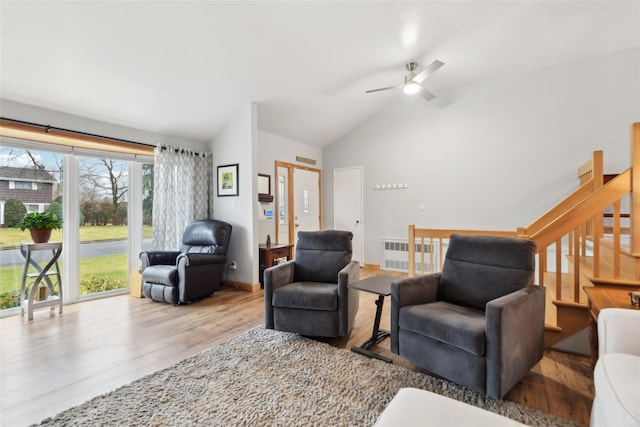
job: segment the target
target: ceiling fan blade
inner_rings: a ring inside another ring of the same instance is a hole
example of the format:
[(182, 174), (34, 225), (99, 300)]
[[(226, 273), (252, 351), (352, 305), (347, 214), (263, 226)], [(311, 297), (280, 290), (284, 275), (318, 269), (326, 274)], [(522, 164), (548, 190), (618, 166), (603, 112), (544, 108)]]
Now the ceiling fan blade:
[(433, 62), (428, 66), (417, 74), (412, 80), (415, 81), (420, 84), (428, 77), (444, 65), (444, 63), (440, 61), (436, 60)]
[(405, 85), (403, 84), (398, 85), (389, 87), (381, 88), (370, 90), (365, 91), (365, 93), (369, 93), (376, 92), (393, 89), (399, 88)]
[(429, 101), (433, 100), (436, 96), (432, 93), (425, 89), (421, 87), (419, 93), (422, 97), (428, 101)]

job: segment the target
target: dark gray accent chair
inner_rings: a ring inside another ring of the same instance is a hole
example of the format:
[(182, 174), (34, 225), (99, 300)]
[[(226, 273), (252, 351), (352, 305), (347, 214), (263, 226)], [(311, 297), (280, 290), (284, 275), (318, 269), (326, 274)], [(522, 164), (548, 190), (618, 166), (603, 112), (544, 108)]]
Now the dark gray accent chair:
[(339, 337), (348, 336), (353, 327), (354, 321), (359, 305), (359, 295), (357, 290), (349, 288), (348, 285), (358, 280), (360, 267), (358, 261), (352, 261), (352, 233), (347, 231), (324, 230), (315, 232), (299, 232), (294, 259), (264, 270), (265, 328), (318, 337)]
[(502, 398), (543, 357), (544, 335), (545, 288), (534, 285), (536, 245), (533, 241), (506, 237), (452, 234), (441, 272), (399, 280), (392, 283), (391, 294), (391, 351), (439, 376), (496, 399)]
[(183, 234), (182, 241), (182, 246), (179, 251), (145, 251), (140, 254), (142, 274), (142, 289), (144, 296), (152, 300), (174, 304), (185, 304), (192, 301), (201, 299), (211, 295), (220, 288), (232, 229), (231, 225), (223, 221), (215, 220), (199, 220), (188, 225)]

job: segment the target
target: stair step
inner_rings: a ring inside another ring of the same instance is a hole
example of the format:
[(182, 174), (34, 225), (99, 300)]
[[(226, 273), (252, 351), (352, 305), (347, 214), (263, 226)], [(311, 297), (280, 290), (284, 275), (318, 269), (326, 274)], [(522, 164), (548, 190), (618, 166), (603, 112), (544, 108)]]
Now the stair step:
[(587, 304), (573, 302), (557, 300), (553, 300), (552, 303), (558, 307), (574, 308), (581, 309), (585, 309), (587, 308)]
[(558, 333), (562, 332), (562, 328), (558, 327), (559, 326), (550, 325), (545, 323), (545, 331)]
[(596, 286), (604, 286), (627, 287), (640, 287), (640, 281), (636, 280), (626, 279), (618, 279), (598, 278), (590, 277), (589, 280)]

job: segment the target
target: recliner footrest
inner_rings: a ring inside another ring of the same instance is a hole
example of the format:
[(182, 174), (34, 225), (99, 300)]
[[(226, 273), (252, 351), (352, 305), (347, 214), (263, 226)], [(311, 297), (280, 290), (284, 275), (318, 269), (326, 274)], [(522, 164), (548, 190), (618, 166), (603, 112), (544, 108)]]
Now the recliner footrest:
[(146, 268), (142, 274), (142, 282), (161, 284), (171, 286), (177, 286), (178, 282), (178, 272), (176, 267), (171, 265), (155, 265)]
[(171, 304), (178, 304), (177, 292), (175, 287), (162, 284), (147, 283), (145, 282), (142, 286), (142, 290), (145, 297), (150, 299), (154, 301), (170, 303)]

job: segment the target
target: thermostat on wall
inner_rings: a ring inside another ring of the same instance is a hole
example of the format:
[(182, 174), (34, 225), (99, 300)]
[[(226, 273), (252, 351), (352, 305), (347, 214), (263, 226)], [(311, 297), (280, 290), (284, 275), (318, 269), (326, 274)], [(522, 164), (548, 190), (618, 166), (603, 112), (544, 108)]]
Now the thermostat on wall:
[(265, 209), (264, 212), (265, 217), (269, 219), (273, 218), (273, 210), (269, 209)]

